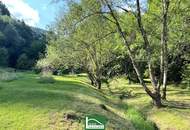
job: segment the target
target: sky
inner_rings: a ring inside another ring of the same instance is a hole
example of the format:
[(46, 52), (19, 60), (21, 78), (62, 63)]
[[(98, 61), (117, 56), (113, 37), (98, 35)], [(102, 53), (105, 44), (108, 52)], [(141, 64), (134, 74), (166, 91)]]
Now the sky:
[(63, 7), (63, 4), (59, 2), (57, 3), (51, 3), (51, 0), (0, 0), (1, 1), (6, 5), (10, 12), (12, 16), (20, 20), (24, 20), (26, 24), (30, 25), (30, 26), (46, 29), (48, 25), (50, 25), (54, 21), (58, 14), (60, 8)]
[[(30, 25), (31, 26), (40, 28), (45, 29), (47, 29), (47, 26), (52, 24), (59, 13), (61, 7), (62, 9), (67, 7), (65, 6), (64, 6), (63, 2), (52, 3), (52, 1), (62, 1), (60, 0), (0, 0), (1, 1), (6, 5), (10, 12), (12, 16), (12, 17), (16, 18), (20, 20), (24, 20), (26, 24)], [(142, 3), (146, 3), (147, 0), (141, 0)], [(127, 6), (126, 8), (128, 8)]]

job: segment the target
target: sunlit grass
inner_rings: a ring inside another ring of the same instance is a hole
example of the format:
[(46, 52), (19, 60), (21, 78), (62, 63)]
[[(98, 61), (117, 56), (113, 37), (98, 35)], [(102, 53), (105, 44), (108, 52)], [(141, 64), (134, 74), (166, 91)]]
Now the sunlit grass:
[[(111, 84), (116, 84), (117, 87), (111, 87), (112, 91), (125, 90), (123, 91), (131, 90), (134, 96), (130, 98), (124, 99), (123, 102), (127, 103), (129, 107), (130, 106), (141, 112), (150, 120), (156, 123), (160, 130), (167, 130), (169, 129), (174, 130), (189, 130), (190, 128), (190, 91), (187, 89), (181, 89), (181, 85), (177, 86), (173, 85), (169, 85), (168, 88), (168, 94), (167, 101), (162, 102), (166, 105), (170, 105), (168, 107), (157, 109), (152, 106), (150, 97), (147, 96), (141, 86), (137, 84), (128, 84), (125, 80), (120, 78), (116, 83), (115, 81)], [(139, 121), (142, 123), (144, 121), (140, 121), (141, 119), (141, 115), (139, 119), (135, 115), (137, 114), (131, 114), (134, 115), (134, 119), (138, 119), (138, 121), (134, 121), (137, 122)], [(151, 87), (150, 83), (148, 87)], [(133, 121), (133, 117), (132, 115), (132, 119)], [(134, 109), (131, 111), (133, 112)], [(125, 87), (125, 89), (122, 88)]]
[(134, 126), (137, 130), (154, 130), (155, 128), (154, 123), (149, 120), (147, 120), (145, 116), (140, 112), (137, 110), (133, 108), (128, 108), (126, 112), (126, 117), (129, 118), (132, 122)]
[[(36, 75), (30, 72), (24, 72), (26, 73), (21, 73), (21, 77), (18, 79), (11, 82), (0, 82), (0, 129), (3, 130), (5, 129), (12, 130), (22, 129), (27, 130), (35, 129), (46, 130), (58, 130), (62, 129), (83, 130), (84, 124), (85, 115), (92, 114), (98, 114), (106, 116), (108, 119), (107, 128), (111, 130), (120, 129), (134, 129), (132, 123), (126, 118), (124, 119), (121, 115), (124, 111), (124, 109), (118, 107), (117, 102), (109, 98), (89, 85), (84, 81), (85, 77), (80, 77), (66, 76), (62, 77), (54, 76), (55, 83), (51, 84), (43, 83), (39, 83), (40, 75)], [(80, 120), (65, 120), (64, 115), (71, 112), (78, 116)], [(104, 110), (101, 106), (103, 103), (110, 110)], [(80, 79), (83, 78), (83, 80)]]
[[(151, 100), (144, 92), (141, 86), (137, 84), (128, 84), (128, 81), (124, 78), (119, 77), (117, 80), (113, 80), (110, 84), (112, 94), (104, 84), (102, 91), (100, 91), (89, 85), (89, 82), (85, 74), (79, 75), (53, 76), (55, 83), (51, 84), (43, 83), (39, 83), (40, 75), (36, 75), (31, 72), (19, 72), (20, 76), (18, 79), (11, 82), (0, 82), (0, 129), (6, 129), (10, 130), (21, 129), (29, 130), (34, 129), (50, 130), (54, 129), (57, 130), (62, 129), (83, 130), (85, 115), (92, 114), (100, 114), (106, 116), (108, 120), (107, 126), (108, 130), (134, 130), (154, 130), (154, 121), (161, 130), (171, 129), (182, 130), (190, 129), (189, 119), (190, 121), (190, 109), (174, 108), (169, 107), (158, 109), (153, 108), (151, 104)], [(178, 105), (181, 103), (182, 107), (186, 107), (190, 102), (190, 92), (185, 89), (175, 88), (169, 85), (168, 98), (168, 102), (164, 102), (165, 104), (174, 105)], [(64, 115), (68, 113), (75, 113), (81, 120), (65, 120)], [(122, 100), (119, 98), (122, 93), (127, 91), (131, 91), (131, 97), (123, 98)], [(109, 110), (104, 110), (101, 106), (103, 104)]]

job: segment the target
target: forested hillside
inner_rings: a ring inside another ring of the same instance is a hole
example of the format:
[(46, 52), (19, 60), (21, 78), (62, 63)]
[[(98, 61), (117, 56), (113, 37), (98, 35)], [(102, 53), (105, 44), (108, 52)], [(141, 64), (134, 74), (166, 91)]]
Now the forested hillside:
[(43, 55), (45, 48), (46, 44), (45, 31), (35, 28), (29, 26), (24, 23), (24, 21), (20, 21), (15, 19), (11, 17), (10, 13), (3, 3), (1, 1), (0, 4), (0, 66), (5, 66), (12, 67), (20, 69), (30, 69), (34, 66), (38, 59), (40, 55)]

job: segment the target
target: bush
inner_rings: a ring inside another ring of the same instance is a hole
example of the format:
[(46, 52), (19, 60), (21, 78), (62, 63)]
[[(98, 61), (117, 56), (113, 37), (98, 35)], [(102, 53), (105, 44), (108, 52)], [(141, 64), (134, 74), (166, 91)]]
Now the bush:
[(55, 80), (52, 76), (48, 75), (44, 76), (46, 75), (42, 75), (41, 77), (40, 75), (39, 83), (54, 83), (55, 81)]
[(16, 73), (10, 72), (2, 72), (4, 73), (0, 73), (0, 81), (10, 82), (14, 80), (18, 79), (18, 77)]
[(17, 60), (17, 64), (16, 65), (17, 69), (21, 69), (25, 70), (30, 69), (33, 64), (33, 61), (30, 59), (28, 57), (24, 52), (23, 54), (21, 54)]
[(190, 87), (190, 64), (186, 64), (183, 69), (183, 73), (182, 74), (183, 78), (183, 82), (184, 86), (188, 87), (189, 89)]
[(37, 67), (34, 67), (33, 70), (35, 74), (39, 74), (41, 71), (41, 69)]
[(187, 86), (181, 86), (181, 89), (187, 89)]

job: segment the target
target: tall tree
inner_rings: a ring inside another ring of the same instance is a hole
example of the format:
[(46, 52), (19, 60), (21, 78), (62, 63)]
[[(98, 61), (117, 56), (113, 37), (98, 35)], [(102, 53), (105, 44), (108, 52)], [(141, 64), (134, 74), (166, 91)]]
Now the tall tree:
[(168, 38), (168, 13), (170, 1), (168, 0), (162, 0), (162, 27), (161, 42), (161, 80), (162, 78), (162, 74), (163, 76), (163, 93), (162, 98), (165, 99), (166, 99), (166, 91), (167, 81), (168, 65), (168, 44), (167, 46)]
[(0, 1), (0, 15), (5, 15), (10, 16), (10, 12), (9, 11), (4, 4)]
[[(110, 12), (110, 14), (115, 22), (116, 26), (118, 29), (118, 31), (122, 38), (125, 45), (126, 45), (128, 52), (128, 54), (130, 58), (133, 65), (135, 71), (141, 84), (148, 95), (153, 99), (153, 103), (158, 107), (161, 107), (162, 105), (161, 101), (160, 86), (158, 82), (156, 82), (155, 76), (153, 73), (151, 59), (151, 50), (149, 41), (145, 30), (142, 22), (141, 9), (139, 0), (136, 0), (137, 13), (136, 16), (137, 22), (142, 36), (144, 41), (144, 45), (147, 57), (148, 57), (147, 59), (149, 71), (150, 78), (154, 89), (154, 92), (151, 91), (147, 86), (144, 81), (141, 73), (140, 72), (140, 68), (137, 66), (136, 61), (132, 53), (129, 42), (128, 41), (121, 26), (118, 18), (116, 12), (114, 12), (114, 9), (112, 5), (112, 2), (108, 1), (109, 0), (104, 0), (104, 3), (108, 8)], [(128, 12), (129, 11), (124, 9), (124, 10), (127, 14)]]
[[(134, 57), (129, 53), (131, 53), (131, 49), (125, 37), (127, 37), (122, 33), (124, 32), (120, 24), (120, 22), (118, 16), (117, 11), (115, 11), (114, 2), (108, 0), (104, 0), (104, 2), (107, 6), (110, 11), (110, 13), (112, 17), (115, 21), (117, 27), (122, 38), (123, 38), (124, 42), (127, 46), (128, 51), (135, 70), (139, 78), (140, 82), (149, 96), (151, 96), (153, 100), (158, 107), (162, 105), (161, 100), (160, 87), (163, 83), (163, 98), (164, 98), (166, 94), (166, 89), (167, 75), (168, 68), (167, 51), (168, 31), (168, 13), (170, 0), (163, 0), (161, 4), (162, 6), (162, 10), (159, 12), (162, 12), (162, 17), (161, 15), (162, 23), (162, 31), (160, 32), (161, 38), (161, 65), (160, 80), (157, 79), (154, 72), (156, 72), (155, 71), (152, 65), (153, 64), (152, 62), (153, 50), (151, 47), (150, 42), (148, 37), (147, 32), (145, 28), (142, 20), (142, 11), (143, 7), (139, 0), (136, 0), (136, 3), (133, 2), (133, 5), (137, 4), (136, 5), (136, 12), (127, 10), (121, 6), (117, 6), (125, 12), (127, 13), (131, 13), (132, 12), (135, 16), (136, 17), (138, 26), (144, 42), (145, 52), (146, 50), (147, 61), (149, 72), (150, 77), (152, 85), (154, 89), (154, 92), (151, 92), (146, 85), (143, 80), (142, 76), (140, 76), (139, 70), (138, 66), (136, 66)], [(146, 12), (143, 12), (144, 13), (146, 14)]]
[[(108, 26), (107, 21), (101, 15), (97, 15), (93, 17), (90, 17), (81, 22), (79, 20), (85, 17), (86, 10), (84, 9), (87, 5), (92, 3), (83, 3), (83, 7), (77, 3), (70, 3), (70, 10), (57, 24), (56, 32), (58, 32), (56, 40), (50, 40), (46, 58), (40, 62), (47, 62), (56, 61), (57, 64), (63, 65), (66, 67), (74, 68), (81, 67), (87, 73), (92, 85), (96, 86), (99, 89), (101, 89), (102, 81), (106, 78), (103, 74), (105, 65), (112, 59), (114, 50), (117, 46), (110, 37), (116, 32), (110, 30)], [(93, 5), (97, 10), (101, 8), (100, 4)], [(53, 63), (49, 65), (54, 67)], [(89, 12), (93, 12), (91, 9)], [(55, 51), (53, 53), (52, 49)]]

